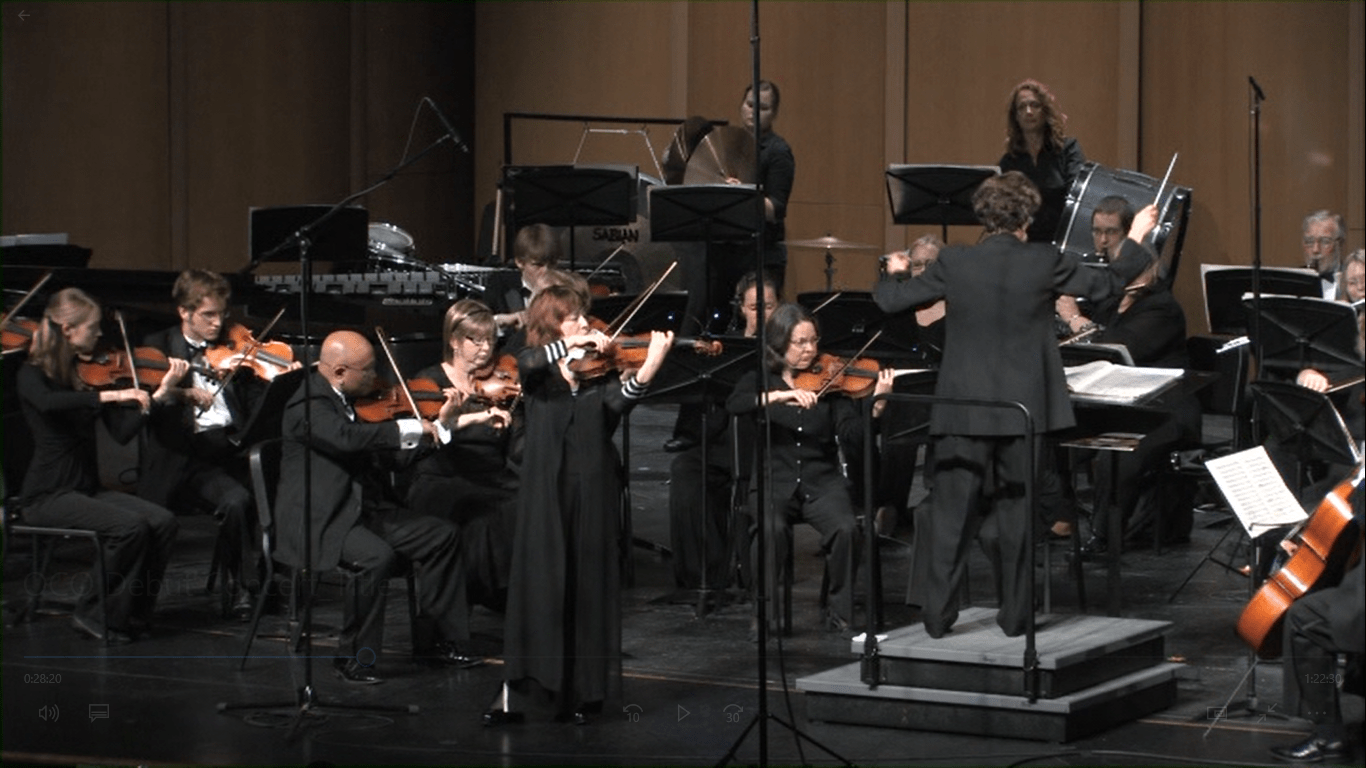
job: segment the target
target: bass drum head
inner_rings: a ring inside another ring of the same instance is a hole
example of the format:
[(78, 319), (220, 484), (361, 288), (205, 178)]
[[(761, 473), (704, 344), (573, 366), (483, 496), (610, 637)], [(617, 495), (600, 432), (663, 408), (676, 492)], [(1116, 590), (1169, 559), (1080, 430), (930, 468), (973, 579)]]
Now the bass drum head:
[[(1153, 202), (1161, 185), (1161, 180), (1133, 171), (1109, 168), (1094, 162), (1084, 164), (1068, 193), (1062, 218), (1053, 243), (1060, 251), (1081, 256), (1089, 262), (1096, 263), (1094, 243), (1091, 233), (1091, 219), (1095, 208), (1102, 198), (1115, 195), (1125, 198), (1136, 211)], [(1164, 283), (1170, 285), (1178, 266), (1191, 204), (1191, 188), (1176, 185), (1169, 181), (1158, 203), (1159, 212), (1158, 223), (1150, 237), (1151, 243), (1164, 265)]]
[(419, 271), (427, 269), (426, 265), (414, 256), (414, 240), (405, 230), (392, 224), (380, 222), (368, 225), (368, 264), (371, 271)]

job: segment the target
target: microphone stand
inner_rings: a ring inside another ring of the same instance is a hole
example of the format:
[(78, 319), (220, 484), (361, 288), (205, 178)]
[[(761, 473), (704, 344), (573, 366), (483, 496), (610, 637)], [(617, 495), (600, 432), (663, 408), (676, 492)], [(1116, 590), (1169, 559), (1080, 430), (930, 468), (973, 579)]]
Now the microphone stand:
[[(755, 478), (756, 556), (754, 577), (757, 582), (756, 599), (758, 653), (757, 658), (758, 711), (718, 763), (724, 765), (733, 758), (751, 729), (758, 725), (759, 757), (757, 763), (761, 768), (768, 765), (768, 721), (772, 719), (792, 732), (799, 739), (805, 739), (846, 765), (852, 764), (797, 728), (768, 711), (767, 648), (769, 618), (767, 589), (770, 582), (768, 578), (767, 529), (770, 515), (765, 502), (771, 493), (771, 466), (767, 459), (771, 446), (771, 426), (763, 406), (755, 411), (759, 420), (753, 465), (758, 472)], [(752, 109), (756, 188), (755, 200), (757, 228), (754, 234), (755, 250), (755, 273), (759, 278), (756, 306), (757, 352), (755, 356), (759, 394), (767, 392), (770, 375), (767, 365), (765, 324), (767, 318), (763, 300), (764, 280), (764, 232), (766, 228), (765, 190), (760, 159), (761, 122), (759, 118), (760, 68), (759, 1), (751, 0), (752, 77), (750, 95), (754, 104)]]
[[(460, 140), (449, 131), (410, 158), (402, 161), (373, 184), (341, 200), (313, 221), (305, 225), (265, 253), (254, 256), (242, 273), (253, 271), (261, 262), (273, 260), (292, 249), (297, 249), (301, 280), (299, 315), (302, 340), (300, 360), (305, 374), (303, 378), (305, 443), (303, 477), (304, 507), (300, 516), (300, 527), (303, 545), (303, 564), (295, 579), (305, 589), (300, 630), (303, 643), (303, 680), (291, 702), (242, 703), (232, 704), (220, 702), (216, 708), (220, 712), (241, 709), (264, 709), (295, 708), (287, 740), (292, 741), (308, 717), (320, 715), (322, 707), (350, 711), (417, 714), (417, 705), (383, 707), (325, 704), (319, 701), (313, 679), (312, 615), (313, 557), (311, 536), (312, 486), (311, 478), (312, 396), (313, 392), (310, 354), (309, 315), (309, 299), (312, 288), (312, 262), (309, 254), (314, 234), (345, 207), (387, 183), (400, 172), (420, 160), (448, 139)], [(290, 652), (294, 653), (294, 643), (291, 637)]]

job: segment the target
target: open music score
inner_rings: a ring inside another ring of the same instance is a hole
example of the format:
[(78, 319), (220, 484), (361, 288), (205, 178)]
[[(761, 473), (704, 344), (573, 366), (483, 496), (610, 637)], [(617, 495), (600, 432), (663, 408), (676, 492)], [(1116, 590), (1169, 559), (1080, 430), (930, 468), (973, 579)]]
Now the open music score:
[(1098, 360), (1080, 365), (1065, 368), (1068, 388), (1073, 399), (1098, 403), (1132, 405), (1156, 394), (1177, 381), (1186, 373), (1183, 369), (1156, 368), (1118, 365), (1108, 361)]
[(1262, 445), (1233, 454), (1209, 460), (1206, 465), (1221, 491), (1249, 535), (1252, 539), (1280, 527), (1297, 524), (1308, 517), (1275, 468)]

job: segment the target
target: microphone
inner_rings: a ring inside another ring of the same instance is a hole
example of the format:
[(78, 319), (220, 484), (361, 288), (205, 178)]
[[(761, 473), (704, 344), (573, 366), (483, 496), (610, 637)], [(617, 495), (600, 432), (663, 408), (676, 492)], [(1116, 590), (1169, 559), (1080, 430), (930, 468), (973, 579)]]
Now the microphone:
[(1266, 99), (1263, 91), (1253, 77), (1249, 75), (1248, 80), (1250, 84), (1253, 88), (1257, 98), (1260, 101), (1265, 101)]
[(462, 139), (459, 133), (430, 97), (424, 97), (423, 99), (430, 107), (442, 124), (445, 129), (446, 133), (452, 140), (454, 144), (466, 154), (470, 154), (470, 149)]

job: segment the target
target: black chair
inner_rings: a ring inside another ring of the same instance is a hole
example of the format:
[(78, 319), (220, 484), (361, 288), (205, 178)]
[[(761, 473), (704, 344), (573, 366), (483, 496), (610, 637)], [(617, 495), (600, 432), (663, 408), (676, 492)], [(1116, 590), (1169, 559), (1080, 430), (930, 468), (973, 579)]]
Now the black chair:
[[(29, 576), (24, 584), (31, 594), (16, 619), (16, 623), (29, 622), (42, 606), (44, 587), (53, 548), (58, 541), (80, 539), (88, 541), (92, 544), (99, 578), (96, 586), (103, 626), (108, 627), (108, 615), (104, 585), (108, 582), (104, 552), (104, 542), (100, 533), (94, 530), (37, 526), (22, 523), (16, 499), (5, 499), (0, 504), (0, 516), (3, 520), (4, 542), (4, 557), (8, 558), (9, 543), (14, 536), (30, 536), (33, 550)], [(103, 643), (109, 646), (109, 637), (107, 632)]]
[[(249, 460), (252, 489), (256, 502), (261, 532), (262, 555), (265, 571), (261, 592), (254, 607), (239, 667), (244, 669), (257, 633), (269, 590), (274, 586), (278, 567), (288, 573), (289, 607), (289, 639), (291, 651), (297, 651), (301, 648), (303, 628), (300, 617), (300, 585), (291, 567), (275, 560), (275, 548), (277, 519), (274, 503), (283, 444), (288, 438), (272, 438), (256, 444), (250, 449)], [(401, 574), (407, 582), (407, 598), (410, 623), (416, 625), (418, 614), (416, 584), (411, 566), (406, 562), (401, 565)], [(314, 575), (315, 584), (306, 585), (305, 599), (313, 600), (320, 575)], [(352, 572), (340, 564), (333, 572), (341, 575), (344, 582), (352, 576)], [(413, 655), (418, 655), (416, 626), (414, 632)]]

